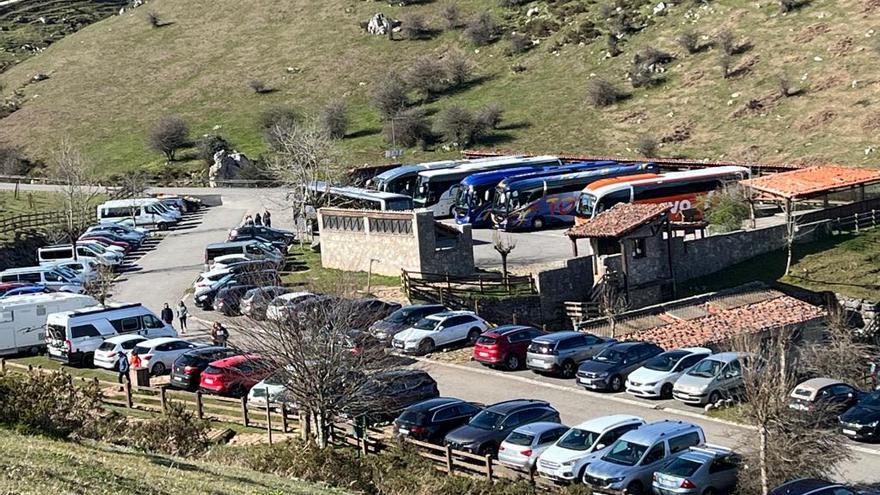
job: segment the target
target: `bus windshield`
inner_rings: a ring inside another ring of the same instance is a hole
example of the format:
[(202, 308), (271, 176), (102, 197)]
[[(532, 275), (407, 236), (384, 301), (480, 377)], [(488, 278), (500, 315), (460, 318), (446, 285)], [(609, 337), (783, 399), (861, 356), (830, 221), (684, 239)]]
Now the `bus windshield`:
[(413, 197), (413, 201), (423, 205), (427, 204), (429, 198), (430, 183), (429, 179), (423, 177), (419, 177), (417, 183), (417, 187), (414, 193)]
[(596, 202), (596, 198), (594, 195), (587, 193), (582, 193), (579, 198), (576, 207), (576, 211), (579, 216), (588, 217), (592, 216), (592, 213)]

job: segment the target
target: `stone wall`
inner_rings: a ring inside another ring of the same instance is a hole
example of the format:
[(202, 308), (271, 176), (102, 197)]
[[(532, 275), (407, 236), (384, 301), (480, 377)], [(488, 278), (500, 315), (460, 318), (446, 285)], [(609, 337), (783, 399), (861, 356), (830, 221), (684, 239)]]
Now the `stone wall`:
[(680, 238), (675, 238), (672, 243), (674, 276), (679, 282), (707, 275), (762, 254), (784, 248), (786, 244), (786, 225), (780, 225), (761, 229), (738, 231), (685, 241)]
[(535, 276), (536, 285), (540, 296), (540, 310), (544, 320), (548, 322), (565, 321), (563, 306), (564, 301), (584, 301), (588, 298), (593, 285), (593, 256), (586, 256), (566, 260), (563, 267), (540, 271)]
[(839, 305), (844, 309), (851, 320), (849, 323), (859, 328), (872, 329), (876, 332), (880, 331), (880, 302), (863, 299), (852, 298), (835, 293)]

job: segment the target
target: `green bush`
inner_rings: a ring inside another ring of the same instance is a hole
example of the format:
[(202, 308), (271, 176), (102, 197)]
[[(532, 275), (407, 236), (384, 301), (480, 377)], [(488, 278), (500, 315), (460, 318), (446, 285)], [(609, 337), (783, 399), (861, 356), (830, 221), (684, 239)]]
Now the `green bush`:
[(127, 430), (123, 442), (138, 449), (156, 453), (187, 457), (201, 453), (207, 450), (209, 443), (207, 434), (210, 429), (209, 422), (197, 418), (193, 412), (187, 410), (182, 403), (173, 401), (168, 403), (168, 408), (165, 414), (143, 421), (129, 421)]
[(75, 434), (84, 437), (93, 438), (97, 436), (97, 427), (101, 410), (101, 392), (97, 385), (91, 383), (85, 386), (72, 386), (69, 375), (59, 372), (52, 373), (6, 374), (0, 375), (0, 423), (17, 428), (27, 433), (45, 435), (60, 438), (65, 438)]
[(750, 209), (744, 191), (739, 185), (729, 186), (720, 191), (716, 192), (704, 200), (704, 209), (707, 209), (706, 220), (717, 230), (723, 232), (728, 232), (741, 229), (743, 221), (749, 218)]

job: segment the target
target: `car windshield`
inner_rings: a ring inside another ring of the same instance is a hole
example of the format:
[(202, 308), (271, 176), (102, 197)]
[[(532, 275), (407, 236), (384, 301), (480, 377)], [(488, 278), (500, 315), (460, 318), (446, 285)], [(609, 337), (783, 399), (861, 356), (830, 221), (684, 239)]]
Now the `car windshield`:
[(663, 353), (653, 358), (646, 363), (644, 368), (657, 371), (670, 371), (686, 353), (678, 352), (666, 352), (668, 353)]
[(692, 368), (687, 374), (692, 376), (708, 378), (715, 377), (720, 371), (724, 365), (722, 362), (711, 359), (705, 359)]
[(104, 342), (99, 346), (99, 350), (104, 351), (112, 351), (116, 346), (115, 344), (108, 342)]
[(505, 443), (513, 444), (514, 445), (527, 446), (531, 445), (534, 438), (534, 434), (530, 433), (514, 431), (509, 435), (505, 441)]
[(572, 428), (560, 438), (556, 445), (562, 448), (579, 451), (586, 451), (593, 445), (600, 434), (590, 431), (576, 428)]
[(413, 328), (421, 330), (434, 330), (438, 324), (438, 320), (434, 319), (427, 318), (423, 318), (416, 323)]
[(496, 413), (488, 410), (484, 410), (475, 416), (469, 423), (469, 425), (477, 428), (491, 430), (496, 429), (504, 418), (503, 414)]
[(618, 440), (602, 458), (604, 460), (617, 464), (629, 466), (633, 466), (637, 464), (648, 448), (647, 446), (622, 440)]
[(602, 362), (615, 363), (621, 362), (624, 358), (624, 354), (614, 349), (606, 348), (597, 354), (594, 358), (594, 360)]
[(394, 312), (386, 318), (386, 321), (393, 323), (402, 323), (406, 321), (410, 315), (414, 310), (407, 308), (403, 308)]
[(688, 477), (693, 475), (700, 468), (701, 464), (695, 461), (685, 459), (681, 458), (677, 458), (661, 471), (665, 474), (681, 477)]
[(880, 390), (869, 395), (862, 400), (859, 405), (875, 409), (880, 409)]

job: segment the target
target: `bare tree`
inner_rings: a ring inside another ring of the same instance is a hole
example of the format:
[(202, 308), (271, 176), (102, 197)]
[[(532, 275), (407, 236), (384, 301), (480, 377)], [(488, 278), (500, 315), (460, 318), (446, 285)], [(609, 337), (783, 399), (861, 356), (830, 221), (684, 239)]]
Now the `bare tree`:
[(141, 170), (132, 170), (124, 173), (120, 178), (120, 186), (123, 192), (127, 195), (135, 197), (142, 195), (148, 187), (148, 174)]
[(493, 248), (500, 254), (502, 261), (502, 274), (505, 285), (508, 285), (508, 264), (507, 260), (509, 255), (516, 247), (516, 241), (508, 234), (503, 234), (496, 229), (493, 233)]
[(803, 357), (795, 343), (798, 337), (797, 328), (783, 328), (764, 335), (741, 339), (734, 347), (752, 354), (742, 369), (743, 385), (743, 419), (755, 428), (745, 441), (747, 465), (757, 466), (758, 474), (748, 469), (741, 470), (738, 490), (742, 493), (767, 495), (773, 487), (788, 480), (803, 477), (829, 478), (835, 473), (838, 465), (851, 458), (852, 454), (843, 437), (836, 432), (835, 411), (831, 408), (821, 408), (802, 415), (788, 407), (787, 397), (798, 380), (793, 370), (804, 367)]
[(96, 277), (88, 281), (84, 285), (85, 293), (95, 298), (103, 307), (106, 301), (110, 296), (113, 283), (115, 279), (115, 275), (112, 269), (100, 264), (97, 268), (97, 273)]
[(177, 150), (186, 146), (189, 144), (189, 128), (185, 121), (179, 116), (171, 115), (162, 118), (154, 124), (149, 137), (149, 141), (150, 147), (156, 151), (163, 153), (168, 161), (174, 161)]
[(64, 139), (54, 153), (50, 173), (60, 184), (60, 191), (62, 199), (65, 224), (59, 229), (64, 238), (71, 244), (75, 244), (77, 239), (93, 221), (96, 200), (101, 193), (101, 188), (97, 185), (96, 180), (90, 168), (81, 154), (68, 140)]
[(870, 370), (870, 363), (873, 357), (877, 355), (878, 349), (874, 346), (861, 340), (849, 323), (842, 309), (832, 309), (829, 313), (826, 332), (822, 341), (809, 344), (804, 351), (804, 361), (808, 371), (818, 376), (833, 378), (861, 387), (867, 388), (871, 386), (867, 381)]
[(616, 337), (616, 325), (618, 324), (620, 315), (626, 312), (629, 308), (629, 304), (625, 293), (622, 289), (617, 272), (607, 272), (602, 282), (599, 304), (599, 310), (606, 320), (610, 328), (611, 337)]

